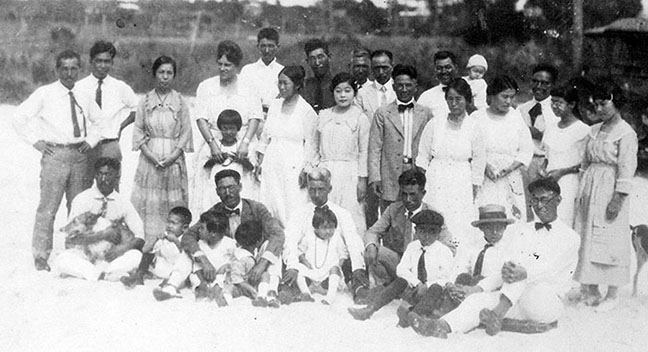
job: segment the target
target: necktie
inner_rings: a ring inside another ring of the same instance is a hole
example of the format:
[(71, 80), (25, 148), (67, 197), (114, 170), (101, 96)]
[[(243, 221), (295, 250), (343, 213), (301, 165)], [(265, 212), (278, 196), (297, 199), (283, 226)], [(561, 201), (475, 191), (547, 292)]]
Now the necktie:
[(224, 211), (225, 213), (228, 217), (228, 222), (230, 233), (230, 237), (234, 238), (235, 236), (236, 231), (239, 226), (241, 221), (240, 216), (240, 208), (232, 209), (225, 208)]
[(443, 86), (442, 89), (443, 92), (446, 93), (448, 89), (448, 86)]
[(487, 243), (478, 255), (475, 265), (473, 275), (474, 278), (481, 276), (481, 275), (483, 264), (485, 253), (487, 249), (493, 246), (493, 244), (489, 243)]
[(381, 86), (380, 89), (381, 94), (380, 99), (380, 103), (379, 107), (381, 107), (387, 104), (387, 100), (386, 91), (387, 90), (385, 86)]
[(543, 227), (547, 229), (547, 231), (550, 231), (552, 227), (553, 226), (549, 223), (536, 222), (535, 225), (535, 227), (536, 231), (542, 229)]
[(412, 217), (413, 215), (413, 212), (411, 211), (407, 211), (407, 217), (409, 221)]
[(532, 128), (535, 124), (535, 122), (538, 116), (542, 114), (542, 108), (540, 103), (536, 103), (529, 111), (529, 114)]
[(103, 82), (103, 79), (99, 79), (98, 82), (98, 86), (96, 91), (95, 100), (97, 104), (101, 109), (102, 107), (102, 93), (101, 86)]
[(422, 283), (426, 283), (427, 281), (427, 273), (425, 265), (425, 255), (426, 251), (423, 247), (421, 248), (422, 252), (419, 258), (418, 265), (418, 278)]
[(398, 107), (398, 112), (403, 112), (408, 109), (412, 109), (413, 107), (413, 103), (408, 103), (410, 104), (399, 104)]
[(237, 209), (233, 209), (225, 208), (224, 213), (229, 217), (233, 215), (240, 215), (240, 209), (236, 208)]
[(71, 108), (71, 117), (73, 125), (73, 129), (74, 137), (80, 137), (81, 135), (79, 125), (77, 119), (76, 108), (76, 104), (73, 92), (69, 91), (70, 102)]
[(318, 80), (316, 80), (316, 86), (314, 106), (314, 111), (319, 112), (323, 107), (323, 97), (322, 82)]
[(314, 210), (315, 212), (320, 211), (328, 210), (329, 208), (327, 204), (323, 204), (325, 205), (317, 206), (316, 206)]

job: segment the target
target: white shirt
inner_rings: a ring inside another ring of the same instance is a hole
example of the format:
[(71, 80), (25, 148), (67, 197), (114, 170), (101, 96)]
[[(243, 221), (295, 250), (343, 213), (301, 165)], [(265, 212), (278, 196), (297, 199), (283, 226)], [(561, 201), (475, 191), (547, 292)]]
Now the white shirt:
[(257, 61), (244, 66), (241, 70), (239, 75), (239, 79), (252, 85), (257, 95), (261, 98), (263, 106), (268, 106), (270, 102), (278, 97), (278, 75), (284, 66), (278, 63), (275, 58), (268, 66), (260, 59)]
[(205, 119), (209, 124), (216, 139), (221, 139), (220, 132), (217, 127), (217, 120), (220, 113), (226, 109), (232, 109), (238, 111), (242, 119), (242, 127), (238, 135), (241, 140), (247, 131), (248, 123), (250, 119), (263, 119), (261, 100), (251, 86), (239, 78), (237, 79), (236, 86), (231, 89), (222, 89), (220, 85), (220, 76), (215, 76), (202, 81), (199, 85), (196, 92), (195, 107), (193, 116), (196, 120), (201, 119)]
[[(99, 123), (101, 139), (113, 139), (119, 136), (121, 124), (131, 113), (136, 110), (139, 102), (132, 88), (122, 81), (107, 75), (103, 80), (101, 87), (102, 96), (101, 103), (101, 109), (103, 112), (103, 120)], [(99, 80), (92, 74), (77, 82), (75, 86), (81, 93), (88, 94), (89, 99), (96, 101), (96, 92)]]
[(168, 263), (173, 263), (181, 256), (181, 251), (176, 244), (166, 239), (159, 239), (155, 244), (152, 251), (156, 256), (157, 258), (161, 258)]
[[(236, 247), (236, 241), (229, 237), (225, 236), (211, 248), (205, 240), (199, 240), (198, 243), (200, 249), (205, 255), (216, 270), (219, 270), (223, 265), (231, 263), (235, 259), (234, 254)], [(198, 269), (195, 265), (194, 270)]]
[[(403, 155), (404, 158), (412, 158), (413, 154), (412, 147), (413, 136), (412, 134), (413, 112), (414, 108), (410, 108), (403, 111), (399, 111), (399, 116), (401, 120), (403, 126), (404, 132)], [(397, 101), (397, 106), (412, 104), (415, 102), (412, 98), (409, 102), (404, 103), (400, 101)]]
[(464, 76), (466, 77), (461, 77), (470, 85), (473, 97), (473, 105), (478, 109), (482, 109), (487, 107), (487, 87), (488, 87), (487, 83), (483, 78), (479, 79), (472, 79), (468, 76)]
[(71, 220), (77, 216), (88, 211), (97, 214), (101, 211), (104, 199), (108, 200), (105, 219), (112, 221), (123, 221), (137, 238), (144, 238), (144, 228), (143, 223), (139, 215), (130, 201), (115, 191), (106, 197), (100, 192), (96, 185), (86, 190), (74, 197), (68, 219)]
[(238, 210), (238, 215), (234, 213), (228, 216), (229, 226), (230, 232), (230, 237), (234, 239), (236, 231), (240, 225), (241, 221), (242, 206), (242, 202), (240, 200), (239, 203), (232, 209), (231, 209), (226, 206), (224, 208), (229, 211), (233, 211)]
[[(427, 277), (426, 285), (429, 287), (433, 284), (437, 284), (443, 287), (446, 283), (451, 281), (451, 277), (453, 273), (453, 253), (449, 248), (438, 241), (434, 241), (433, 243), (425, 248), (425, 265)], [(415, 287), (420, 283), (418, 276), (418, 264), (422, 251), (422, 246), (420, 240), (415, 240), (409, 244), (405, 250), (396, 270), (398, 276), (406, 280), (410, 286)]]
[(375, 111), (382, 106), (381, 103), (383, 101), (382, 96), (385, 96), (384, 105), (391, 103), (396, 99), (396, 95), (393, 89), (393, 80), (390, 78), (383, 86), (375, 80), (366, 82), (358, 92), (354, 101), (354, 104), (362, 109), (369, 119), (370, 121), (373, 119)]
[[(540, 102), (542, 113), (536, 117), (533, 127), (544, 133), (547, 129), (556, 127), (559, 119), (554, 113), (551, 106), (551, 95)], [(521, 104), (518, 108), (526, 125), (531, 127), (531, 120), (529, 112), (538, 102), (534, 97), (531, 100)], [(534, 156), (544, 156), (546, 152), (540, 140), (533, 139), (534, 147)]]
[[(288, 221), (285, 232), (286, 239), (283, 252), (287, 268), (294, 269), (299, 262), (299, 254), (298, 245), (303, 237), (313, 233), (312, 219), (314, 214), (315, 204), (309, 203), (293, 215)], [(341, 236), (349, 254), (353, 271), (360, 269), (364, 269), (364, 245), (362, 237), (357, 232), (356, 227), (350, 213), (345, 209), (329, 201), (326, 204), (335, 215), (337, 219), (338, 225), (333, 236)]]
[[(102, 120), (102, 112), (95, 102), (75, 86), (72, 90), (77, 103), (75, 107), (78, 125), (81, 133), (81, 137), (74, 137), (71, 106), (69, 94), (70, 90), (63, 86), (61, 82), (57, 81), (40, 87), (25, 100), (16, 110), (14, 117), (14, 126), (18, 135), (31, 145), (40, 140), (47, 142), (61, 144), (72, 144), (85, 141), (94, 147), (100, 139), (99, 130), (96, 122)], [(84, 137), (84, 127), (87, 135)]]
[(443, 91), (444, 85), (440, 84), (422, 93), (417, 102), (422, 105), (427, 107), (431, 110), (434, 117), (447, 116), (450, 111), (445, 98), (445, 92)]

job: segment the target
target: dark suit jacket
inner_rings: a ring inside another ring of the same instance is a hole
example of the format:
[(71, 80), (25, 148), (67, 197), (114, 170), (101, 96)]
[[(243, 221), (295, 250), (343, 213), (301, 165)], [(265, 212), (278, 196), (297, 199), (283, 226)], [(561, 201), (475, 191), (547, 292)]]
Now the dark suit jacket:
[[(247, 199), (241, 199), (242, 204), (241, 211), (241, 223), (248, 221), (257, 221), (263, 226), (263, 241), (268, 240), (268, 245), (266, 250), (278, 257), (281, 255), (285, 239), (284, 231), (279, 222), (272, 216), (264, 205), (258, 202)], [(188, 253), (192, 255), (199, 250), (198, 241), (200, 239), (199, 232), (199, 224), (196, 223), (186, 231), (182, 237), (181, 243), (184, 250)], [(221, 214), (226, 217), (225, 208), (223, 203), (219, 202), (206, 212), (217, 214)], [(235, 231), (229, 231), (231, 234)]]
[[(329, 108), (335, 105), (333, 94), (330, 87), (332, 79), (331, 73), (329, 71), (320, 81), (315, 77), (310, 77), (305, 80), (301, 95), (313, 108), (318, 114), (320, 110), (322, 110)], [(318, 96), (318, 84), (321, 90), (321, 96)]]
[[(382, 239), (382, 246), (386, 247), (401, 255), (409, 243), (416, 239), (412, 230), (412, 222), (406, 216), (406, 209), (403, 202), (399, 201), (389, 205), (380, 218), (365, 234), (365, 245), (372, 243), (378, 245)], [(440, 235), (439, 241), (450, 248), (454, 253), (457, 245), (453, 243), (453, 237), (444, 225), (444, 227)], [(422, 203), (422, 210), (436, 210), (432, 208), (426, 203)]]

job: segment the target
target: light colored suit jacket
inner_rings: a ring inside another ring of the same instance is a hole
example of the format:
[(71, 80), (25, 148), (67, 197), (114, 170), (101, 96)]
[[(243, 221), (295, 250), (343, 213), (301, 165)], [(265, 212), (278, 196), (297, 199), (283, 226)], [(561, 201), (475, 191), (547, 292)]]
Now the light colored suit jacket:
[[(398, 111), (396, 101), (378, 109), (375, 114), (370, 129), (368, 160), (369, 183), (380, 181), (382, 188), (382, 199), (391, 201), (397, 200), (399, 191), (398, 178), (402, 172), (406, 170), (403, 160), (404, 130)], [(412, 154), (414, 160), (418, 153), (420, 137), (426, 124), (432, 117), (431, 110), (414, 102), (413, 114), (412, 145)], [(414, 161), (412, 165), (416, 165)]]
[[(358, 92), (354, 101), (355, 105), (362, 109), (371, 122), (375, 113), (380, 107), (380, 103), (378, 93), (378, 83), (375, 81), (368, 81)], [(387, 104), (393, 102), (396, 98), (395, 92), (393, 90), (393, 80), (390, 79), (385, 85), (387, 89), (386, 94), (386, 98)]]

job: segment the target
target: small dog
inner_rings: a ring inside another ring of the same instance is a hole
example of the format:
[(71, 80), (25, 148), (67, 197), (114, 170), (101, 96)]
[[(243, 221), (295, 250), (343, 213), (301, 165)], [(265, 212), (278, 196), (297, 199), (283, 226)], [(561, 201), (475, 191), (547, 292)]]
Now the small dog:
[[(120, 244), (124, 238), (133, 238), (134, 235), (122, 221), (111, 221), (106, 219), (100, 215), (87, 211), (77, 216), (73, 219), (67, 225), (60, 229), (61, 232), (67, 233), (65, 244), (66, 248), (76, 247), (82, 247), (82, 248), (92, 263), (94, 263), (99, 260), (105, 260), (105, 254), (116, 245)], [(96, 241), (92, 238), (104, 238), (108, 233), (112, 234), (109, 238), (115, 239), (114, 241), (102, 240)], [(86, 238), (90, 244), (81, 246), (75, 242)]]
[(636, 253), (637, 261), (637, 267), (636, 271), (634, 275), (633, 284), (633, 296), (636, 296), (637, 292), (637, 285), (638, 277), (644, 264), (648, 261), (648, 226), (643, 224), (635, 226), (630, 226), (632, 233), (632, 243)]

